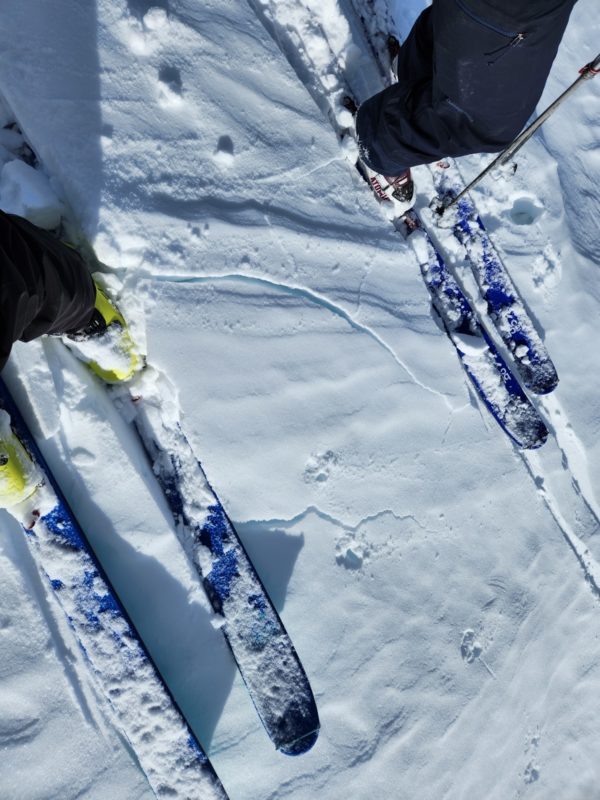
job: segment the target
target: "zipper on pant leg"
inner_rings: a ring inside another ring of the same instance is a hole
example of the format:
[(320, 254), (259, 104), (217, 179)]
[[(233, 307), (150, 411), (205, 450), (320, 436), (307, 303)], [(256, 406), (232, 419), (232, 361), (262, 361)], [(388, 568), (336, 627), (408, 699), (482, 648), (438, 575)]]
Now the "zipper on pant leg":
[(462, 0), (455, 0), (456, 5), (469, 17), (478, 24), (499, 35), (508, 39), (508, 42), (495, 50), (483, 54), (489, 57), (495, 57), (488, 61), (488, 65), (493, 65), (505, 55), (514, 47), (518, 45), (524, 41), (527, 35), (525, 32), (518, 32), (508, 31), (493, 23), (481, 17), (470, 9)]

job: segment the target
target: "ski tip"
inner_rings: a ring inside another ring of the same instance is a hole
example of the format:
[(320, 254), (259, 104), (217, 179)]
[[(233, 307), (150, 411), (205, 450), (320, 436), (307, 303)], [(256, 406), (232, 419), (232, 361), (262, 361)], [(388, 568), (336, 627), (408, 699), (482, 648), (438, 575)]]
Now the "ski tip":
[(559, 378), (555, 366), (546, 352), (543, 344), (539, 344), (526, 338), (527, 351), (523, 357), (514, 353), (515, 364), (523, 384), (533, 395), (547, 395), (555, 390), (559, 382)]
[(320, 728), (318, 726), (317, 728), (293, 741), (289, 743), (279, 746), (278, 749), (282, 754), (290, 756), (296, 756), (301, 755), (309, 751), (315, 744), (318, 738)]
[(525, 431), (521, 431), (513, 438), (519, 449), (526, 450), (533, 450), (538, 449), (546, 443), (549, 434), (548, 430), (543, 422), (540, 419), (537, 425)]
[(535, 450), (541, 448), (546, 442), (548, 438), (548, 432), (544, 427), (544, 429), (537, 438), (533, 441), (524, 445), (523, 449), (531, 450)]
[(559, 382), (558, 376), (555, 372), (552, 376), (541, 381), (535, 382), (530, 385), (526, 384), (532, 393), (539, 395), (547, 395), (551, 393), (556, 389)]

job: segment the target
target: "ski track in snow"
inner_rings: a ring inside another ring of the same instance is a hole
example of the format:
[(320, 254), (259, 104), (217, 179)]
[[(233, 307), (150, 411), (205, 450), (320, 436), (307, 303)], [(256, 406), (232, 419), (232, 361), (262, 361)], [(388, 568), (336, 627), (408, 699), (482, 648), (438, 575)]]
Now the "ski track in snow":
[(589, 471), (585, 448), (581, 440), (577, 435), (557, 397), (549, 396), (540, 402), (546, 417), (552, 427), (557, 443), (562, 454), (566, 472), (571, 475), (573, 488), (582, 499), (593, 517), (595, 526), (600, 526), (600, 508), (596, 500), (591, 476)]
[(562, 514), (559, 504), (553, 494), (544, 488), (543, 479), (540, 481), (540, 475), (543, 471), (540, 467), (538, 458), (533, 454), (523, 454), (523, 459), (533, 480), (537, 487), (539, 492), (572, 550), (581, 564), (585, 577), (596, 597), (600, 601), (600, 565), (593, 557), (589, 550), (575, 532), (572, 527)]

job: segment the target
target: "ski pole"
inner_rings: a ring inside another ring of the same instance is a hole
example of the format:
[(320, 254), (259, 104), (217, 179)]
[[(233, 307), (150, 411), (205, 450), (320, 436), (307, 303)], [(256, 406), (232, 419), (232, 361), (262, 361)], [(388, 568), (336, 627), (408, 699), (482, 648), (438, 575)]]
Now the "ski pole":
[(455, 197), (448, 202), (442, 203), (438, 209), (441, 216), (446, 210), (454, 205), (489, 173), (497, 167), (505, 165), (532, 136), (563, 102), (584, 82), (594, 77), (600, 73), (600, 53), (596, 58), (581, 69), (579, 76), (538, 118), (515, 138), (511, 144), (502, 152), (474, 179)]

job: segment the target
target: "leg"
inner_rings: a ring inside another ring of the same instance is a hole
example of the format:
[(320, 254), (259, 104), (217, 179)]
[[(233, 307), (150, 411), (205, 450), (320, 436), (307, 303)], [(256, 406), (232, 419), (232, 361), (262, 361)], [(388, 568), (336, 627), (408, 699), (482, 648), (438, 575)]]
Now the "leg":
[(530, 0), (526, 3), (509, 0), (501, 4), (494, 0), (434, 0), (433, 5), (420, 16), (401, 50), (399, 61), (399, 82), (366, 101), (360, 108), (357, 117), (357, 130), (367, 164), (377, 171), (389, 175), (399, 174), (400, 170), (447, 156), (457, 156), (478, 152), (496, 152), (504, 148), (524, 126), (540, 97), (575, 0)]
[(421, 138), (415, 128), (410, 109), (412, 95), (425, 95), (432, 82), (432, 71), (433, 31), (431, 21), (431, 7), (420, 15), (400, 50), (398, 61), (398, 83), (370, 98), (359, 106), (356, 118), (356, 126), (363, 159), (373, 170), (384, 175), (398, 176), (409, 167), (422, 162), (415, 159), (422, 147)]
[(89, 271), (78, 253), (57, 240), (50, 234), (21, 218), (0, 211), (0, 369), (4, 366), (14, 342), (18, 340), (28, 341), (44, 334), (67, 333), (84, 328), (93, 314), (96, 293), (95, 286)]

